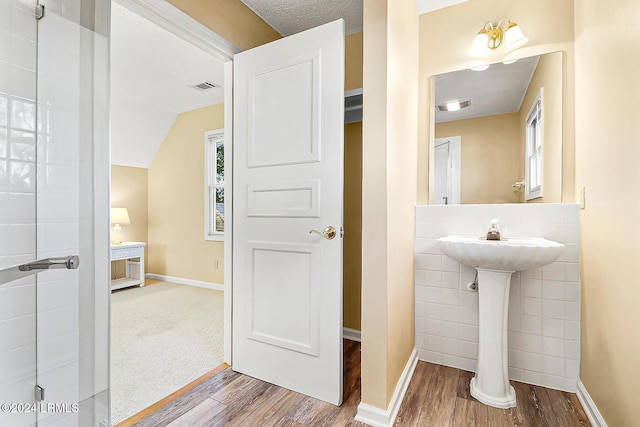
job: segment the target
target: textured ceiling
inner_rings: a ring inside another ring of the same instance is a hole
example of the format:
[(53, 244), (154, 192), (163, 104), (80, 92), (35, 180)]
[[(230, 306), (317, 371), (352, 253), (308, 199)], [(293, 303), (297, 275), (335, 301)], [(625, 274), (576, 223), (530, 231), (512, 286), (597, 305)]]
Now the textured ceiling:
[[(347, 35), (362, 31), (363, 25), (363, 0), (240, 0), (270, 25), (285, 37), (341, 18), (345, 19), (345, 30)], [(469, 0), (415, 0), (420, 14), (429, 12), (451, 6)]]
[(538, 62), (539, 56), (519, 60), (513, 64), (505, 65), (501, 63), (491, 65), (489, 69), (480, 72), (471, 70), (463, 70), (436, 76), (435, 104), (439, 105), (455, 100), (471, 99), (471, 106), (454, 112), (443, 112), (436, 110), (435, 122), (441, 122), (458, 120), (519, 111), (523, 99)]
[(345, 19), (345, 30), (347, 35), (362, 31), (363, 1), (359, 0), (240, 0), (285, 37), (341, 18)]
[(192, 85), (206, 81), (223, 84), (223, 64), (208, 54), (112, 1), (111, 63), (112, 133), (112, 164), (148, 168), (178, 114), (222, 102), (224, 93), (222, 87), (203, 91), (193, 90)]

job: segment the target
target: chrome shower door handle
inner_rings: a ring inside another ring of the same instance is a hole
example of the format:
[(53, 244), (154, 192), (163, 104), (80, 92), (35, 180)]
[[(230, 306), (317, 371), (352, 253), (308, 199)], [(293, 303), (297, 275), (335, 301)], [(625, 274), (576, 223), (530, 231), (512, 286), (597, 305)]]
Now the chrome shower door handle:
[(327, 226), (323, 231), (313, 230), (313, 229), (309, 231), (309, 234), (315, 233), (319, 235), (328, 240), (329, 240), (333, 239), (336, 235), (336, 229), (332, 226)]
[(20, 271), (45, 270), (52, 269), (77, 269), (80, 261), (78, 255), (71, 255), (71, 256), (55, 258), (48, 258), (39, 260), (21, 265), (18, 267)]
[(80, 260), (77, 255), (71, 255), (66, 257), (52, 258), (43, 259), (15, 266), (0, 269), (0, 285), (38, 273), (45, 270), (54, 269), (77, 269), (79, 266)]

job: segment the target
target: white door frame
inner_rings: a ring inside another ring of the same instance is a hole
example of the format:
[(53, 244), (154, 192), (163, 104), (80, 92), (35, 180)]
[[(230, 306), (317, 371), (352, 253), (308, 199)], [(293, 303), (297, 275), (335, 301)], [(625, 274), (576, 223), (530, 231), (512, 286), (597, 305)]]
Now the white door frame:
[(136, 13), (155, 24), (197, 47), (217, 58), (226, 61), (232, 61), (234, 54), (241, 52), (239, 48), (190, 16), (165, 0), (114, 0), (115, 2)]
[(119, 4), (136, 13), (155, 24), (208, 53), (215, 57), (224, 61), (224, 130), (225, 152), (225, 225), (224, 252), (224, 362), (231, 365), (232, 359), (231, 332), (232, 296), (232, 179), (233, 142), (232, 138), (233, 62), (233, 55), (242, 51), (230, 42), (179, 9), (164, 0), (114, 0)]
[[(461, 136), (450, 136), (452, 137), (436, 138), (434, 140), (434, 148), (445, 143), (450, 143), (450, 148), (449, 153), (450, 167), (448, 175), (450, 175), (451, 181), (449, 201), (448, 204), (460, 204), (461, 182)], [(433, 205), (434, 200), (430, 201)]]

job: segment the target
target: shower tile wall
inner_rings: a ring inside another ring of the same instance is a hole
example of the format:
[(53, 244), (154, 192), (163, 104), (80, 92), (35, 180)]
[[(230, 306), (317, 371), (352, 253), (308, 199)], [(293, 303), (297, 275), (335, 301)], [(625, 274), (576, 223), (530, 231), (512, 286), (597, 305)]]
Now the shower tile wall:
[[(6, 267), (35, 259), (36, 253), (35, 148), (36, 34), (36, 22), (33, 18), (33, 10), (18, 0), (0, 0), (0, 268)], [(36, 298), (35, 279), (34, 276), (5, 284), (0, 287), (0, 402), (32, 402), (36, 371), (36, 329), (35, 304)], [(32, 425), (35, 420), (35, 414), (12, 414), (0, 413), (0, 425)]]
[(509, 375), (510, 379), (557, 389), (575, 392), (579, 375), (580, 351), (579, 204), (500, 204), (495, 205), (439, 205), (417, 206), (416, 211), (415, 291), (416, 297), (416, 347), (421, 360), (471, 371), (476, 369), (478, 333), (478, 293), (467, 290), (467, 283), (474, 280), (475, 270), (460, 264), (442, 254), (435, 239), (452, 234), (481, 236), (487, 232), (491, 218), (499, 219), (503, 236), (542, 237), (565, 244), (564, 252), (558, 261), (539, 269), (512, 274), (508, 321)]

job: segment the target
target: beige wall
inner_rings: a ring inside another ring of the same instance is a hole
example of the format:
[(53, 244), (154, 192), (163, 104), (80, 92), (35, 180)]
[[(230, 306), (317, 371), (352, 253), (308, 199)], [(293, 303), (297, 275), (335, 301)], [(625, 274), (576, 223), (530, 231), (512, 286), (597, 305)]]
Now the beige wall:
[(363, 56), (363, 33), (359, 32), (348, 36), (345, 39), (345, 91), (362, 88)]
[(223, 242), (204, 241), (204, 132), (224, 128), (222, 104), (179, 114), (148, 170), (149, 206), (148, 259), (149, 273), (159, 274), (222, 284), (224, 280), (223, 275)]
[(388, 403), (387, 380), (387, 343), (388, 339), (387, 324), (387, 275), (388, 271), (387, 254), (387, 160), (386, 156), (387, 72), (387, 1), (364, 0), (363, 7), (363, 88), (368, 94), (363, 99), (363, 144), (362, 257), (362, 321), (361, 374), (362, 402), (385, 409)]
[[(526, 119), (532, 105), (538, 94), (539, 90), (543, 87), (543, 197), (529, 201), (531, 202), (560, 203), (562, 199), (562, 138), (563, 134), (562, 111), (562, 52), (558, 52), (541, 56), (522, 103), (520, 111), (520, 150), (519, 159), (523, 159), (520, 163), (519, 180), (525, 179), (526, 133)], [(519, 192), (521, 202), (525, 201), (524, 189)]]
[(200, 22), (242, 50), (249, 49), (273, 41), (282, 37), (281, 35), (239, 0), (218, 0), (214, 1), (192, 0), (166, 0), (171, 4)]
[(416, 178), (418, 66), (418, 11), (414, 0), (364, 0), (364, 86), (363, 151), (362, 284), (362, 402), (386, 410), (401, 374), (414, 347), (414, 288), (413, 284), (414, 216), (416, 197)]
[[(111, 165), (111, 206), (127, 208), (131, 224), (121, 226), (120, 241), (133, 241), (148, 242), (148, 186), (147, 169), (114, 165)], [(124, 266), (123, 268), (124, 260), (118, 265), (118, 276), (123, 276)], [(148, 269), (148, 252), (145, 248), (145, 268)], [(115, 274), (116, 263), (112, 264), (112, 275)]]
[[(502, 17), (506, 17), (518, 23), (530, 41), (524, 47), (510, 54), (510, 58), (525, 57), (562, 50), (565, 54), (563, 61), (563, 200), (573, 200), (575, 187), (574, 110), (574, 95), (573, 76), (574, 59), (573, 48), (573, 0), (472, 0), (420, 16), (420, 58), (418, 184), (418, 202), (422, 204), (429, 203), (429, 177), (430, 105), (431, 91), (429, 77), (438, 74), (468, 68), (479, 63), (466, 55), (476, 33), (487, 20), (496, 21)], [(488, 57), (486, 63), (499, 62), (505, 56), (504, 49), (500, 48)]]
[[(345, 228), (343, 266), (343, 325), (349, 329), (361, 330), (361, 266), (362, 188), (362, 123), (345, 124), (344, 171), (344, 224)], [(362, 87), (362, 32), (345, 37), (345, 91)]]
[(461, 190), (460, 199), (461, 203), (518, 203), (519, 194), (513, 191), (512, 184), (521, 179), (518, 172), (520, 163), (520, 126), (518, 113), (510, 113), (455, 121), (439, 123), (435, 125), (435, 137), (439, 138), (457, 136), (461, 136)]
[(638, 386), (640, 382), (640, 323), (638, 319), (640, 296), (637, 267), (640, 254), (640, 224), (638, 220), (640, 209), (640, 181), (638, 174), (640, 147), (638, 140), (638, 120), (640, 116), (638, 72), (640, 65), (640, 6), (637, 0), (581, 0), (576, 2), (576, 186), (586, 188), (586, 209), (582, 211), (581, 224), (582, 343), (581, 354), (581, 379), (609, 426), (636, 426), (640, 417)]

